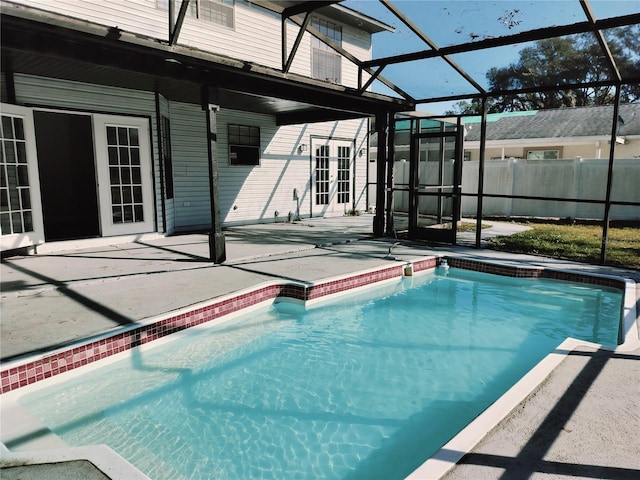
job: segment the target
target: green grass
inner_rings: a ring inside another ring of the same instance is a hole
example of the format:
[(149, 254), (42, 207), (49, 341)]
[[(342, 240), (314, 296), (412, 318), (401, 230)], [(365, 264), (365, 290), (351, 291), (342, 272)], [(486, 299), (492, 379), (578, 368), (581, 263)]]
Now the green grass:
[[(476, 230), (476, 222), (471, 222), (466, 221), (462, 222), (459, 222), (457, 228), (457, 232), (475, 232)], [(485, 223), (481, 223), (481, 229), (485, 229), (490, 228), (493, 225)]]
[[(599, 265), (602, 233), (602, 227), (597, 225), (569, 225), (526, 223), (533, 229), (506, 237), (497, 237), (490, 240), (490, 245), (497, 250), (519, 253), (526, 253)], [(606, 261), (606, 265), (640, 270), (640, 228), (634, 227), (624, 227), (622, 228), (609, 228)]]

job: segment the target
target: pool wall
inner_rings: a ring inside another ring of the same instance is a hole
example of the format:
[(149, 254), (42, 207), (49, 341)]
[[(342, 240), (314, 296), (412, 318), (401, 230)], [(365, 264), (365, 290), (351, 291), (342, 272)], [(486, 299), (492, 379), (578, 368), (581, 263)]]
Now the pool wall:
[(176, 332), (214, 320), (264, 302), (282, 300), (292, 300), (306, 304), (329, 296), (351, 291), (388, 280), (400, 278), (404, 275), (432, 270), (446, 257), (450, 267), (521, 278), (547, 278), (610, 287), (625, 291), (626, 285), (625, 279), (617, 277), (589, 275), (565, 271), (476, 260), (449, 256), (440, 258), (432, 256), (343, 276), (306, 284), (293, 282), (268, 282), (259, 286), (138, 322), (133, 326), (122, 328), (89, 338), (49, 352), (10, 361), (3, 365), (0, 374), (0, 394), (6, 393), (159, 339)]

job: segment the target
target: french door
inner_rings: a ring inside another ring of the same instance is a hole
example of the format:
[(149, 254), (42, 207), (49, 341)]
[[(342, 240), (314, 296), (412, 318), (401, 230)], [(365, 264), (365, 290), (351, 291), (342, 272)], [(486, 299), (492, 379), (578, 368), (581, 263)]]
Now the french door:
[(149, 232), (154, 230), (153, 207), (153, 192), (149, 138), (149, 126), (147, 118), (123, 117), (108, 115), (93, 115), (96, 156), (101, 231), (103, 236), (109, 236)]
[[(34, 114), (31, 109), (2, 103), (0, 130), (0, 246), (3, 251), (41, 244), (45, 241), (45, 233), (49, 228), (49, 240), (57, 240), (143, 233), (154, 231), (154, 200), (148, 119), (143, 118), (96, 114), (92, 115), (75, 115), (60, 113), (37, 112), (39, 121), (37, 130), (34, 121)], [(77, 215), (92, 217), (99, 227), (84, 227), (86, 222)], [(64, 143), (75, 142), (86, 146), (80, 148), (71, 148)], [(62, 144), (51, 143), (51, 138), (64, 137)], [(51, 145), (59, 145), (57, 155), (51, 155)], [(37, 149), (42, 149), (42, 165), (38, 164)], [(74, 125), (73, 135), (64, 132)], [(47, 203), (43, 209), (42, 201), (46, 199)], [(68, 196), (76, 202), (65, 200)], [(97, 190), (89, 188), (97, 184)], [(83, 197), (77, 196), (81, 189)]]
[(0, 129), (0, 199), (0, 247), (2, 251), (36, 245), (44, 242), (44, 229), (43, 225), (34, 127), (32, 111), (28, 108), (2, 103)]
[(312, 181), (313, 211), (314, 215), (330, 216), (343, 215), (352, 209), (353, 201), (353, 141), (329, 139), (312, 139)]

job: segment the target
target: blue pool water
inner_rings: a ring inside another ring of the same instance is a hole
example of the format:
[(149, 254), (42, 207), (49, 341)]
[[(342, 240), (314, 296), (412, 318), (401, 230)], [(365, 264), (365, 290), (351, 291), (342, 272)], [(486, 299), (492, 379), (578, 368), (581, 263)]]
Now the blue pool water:
[(387, 289), (381, 298), (353, 297), (307, 311), (295, 306), (276, 306), (206, 329), (198, 329), (158, 347), (134, 351), (129, 358), (114, 362), (72, 379), (24, 395), (19, 402), (70, 445), (107, 444), (153, 479), (330, 479), (393, 479), (407, 476), (568, 336), (606, 344), (616, 344), (622, 296), (619, 291), (546, 280), (515, 279), (452, 269), (446, 275), (428, 274)]

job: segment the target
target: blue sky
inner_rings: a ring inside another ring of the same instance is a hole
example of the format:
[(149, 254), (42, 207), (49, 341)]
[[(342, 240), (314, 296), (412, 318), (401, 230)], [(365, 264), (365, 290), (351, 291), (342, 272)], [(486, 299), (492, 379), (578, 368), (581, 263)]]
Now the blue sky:
[[(406, 15), (433, 41), (440, 47), (522, 32), (528, 30), (558, 25), (565, 25), (585, 21), (586, 18), (578, 0), (393, 0), (394, 5)], [(476, 90), (440, 59), (429, 59), (402, 65), (393, 65), (385, 68), (381, 74), (416, 98), (472, 93)], [(394, 33), (385, 32), (374, 35), (373, 46), (373, 57), (379, 58), (422, 50), (429, 48), (395, 16), (377, 0), (346, 0), (343, 5), (362, 12), (396, 28)], [(482, 86), (486, 87), (486, 71), (492, 66), (502, 67), (514, 62), (519, 58), (519, 51), (528, 44), (521, 44), (512, 46), (451, 56), (454, 60)], [(596, 18), (605, 18), (636, 13), (640, 13), (640, 0), (591, 0), (590, 4)], [(450, 107), (450, 103), (441, 105), (430, 104), (427, 111), (441, 113)], [(390, 90), (380, 84), (374, 84), (374, 91), (390, 94)]]

